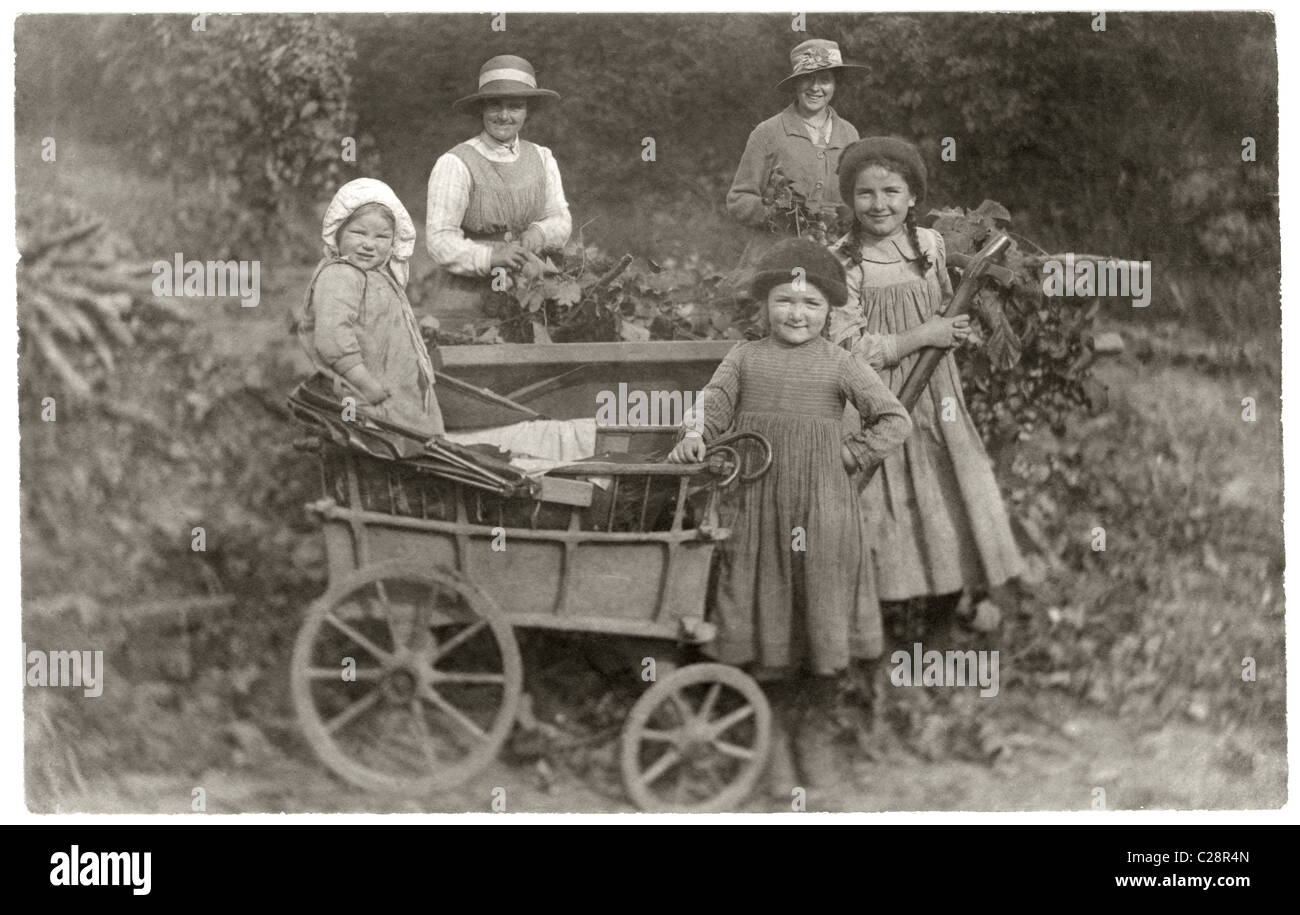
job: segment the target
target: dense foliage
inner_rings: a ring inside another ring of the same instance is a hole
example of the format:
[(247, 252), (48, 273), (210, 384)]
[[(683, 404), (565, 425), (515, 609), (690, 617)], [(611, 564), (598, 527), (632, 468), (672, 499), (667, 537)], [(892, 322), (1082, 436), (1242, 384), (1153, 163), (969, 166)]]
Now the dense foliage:
[[(327, 200), (325, 185), (375, 170), (407, 201), (418, 223), (432, 161), (476, 129), (473, 118), (449, 112), (450, 101), (466, 92), (486, 55), (522, 53), (564, 98), (531, 114), (525, 135), (555, 150), (577, 221), (600, 235), (602, 247), (664, 260), (693, 256), (730, 268), (741, 249), (722, 204), (749, 130), (791, 101), (774, 86), (787, 73), (787, 50), (806, 34), (833, 38), (871, 71), (844, 79), (834, 107), (864, 134), (897, 134), (917, 141), (930, 167), (930, 208), (987, 196), (1003, 202), (1021, 230), (1048, 248), (1154, 261), (1157, 288), (1152, 312), (1243, 335), (1277, 326), (1277, 71), (1274, 21), (1263, 13), (1109, 13), (1104, 31), (1094, 30), (1092, 12), (1042, 14), (809, 14), (805, 33), (793, 32), (788, 14), (612, 15), (597, 16), (509, 14), (506, 31), (492, 31), (490, 15), (281, 17), (207, 17), (207, 33), (191, 32), (192, 17), (22, 17), (15, 27), (19, 46), (41, 49), (18, 57), (16, 122), (20, 133), (88, 132), (103, 141), (131, 146), (201, 189), (208, 200), (186, 204), (178, 219), (200, 220), (239, 194), (256, 215), (220, 236), (233, 245), (284, 214), (287, 188), (303, 190), (306, 210)], [(340, 173), (340, 140), (357, 137), (362, 157)], [(87, 86), (127, 86), (115, 105)], [(315, 215), (293, 223), (310, 242)], [(656, 139), (655, 159), (641, 158), (646, 136)], [(944, 138), (952, 138), (955, 156), (940, 156)]]
[[(1093, 31), (1093, 13), (1041, 14), (809, 14), (806, 35), (830, 37), (872, 70), (845, 78), (832, 104), (863, 134), (897, 134), (919, 143), (931, 174), (927, 209), (991, 197), (1006, 205), (1018, 229), (1048, 249), (1153, 260), (1156, 292), (1151, 316), (1177, 317), (1240, 333), (1277, 327), (1277, 207), (1277, 77), (1274, 26), (1264, 13), (1109, 13), (1105, 31)], [(361, 129), (374, 133), (386, 177), (417, 210), (433, 159), (476, 129), (471, 118), (448, 115), (448, 102), (466, 89), (486, 54), (522, 53), (536, 64), (541, 81), (565, 97), (531, 115), (524, 134), (555, 149), (578, 225), (593, 221), (605, 249), (679, 261), (694, 254), (728, 269), (734, 265), (742, 241), (722, 206), (749, 130), (791, 101), (774, 86), (788, 71), (788, 50), (806, 34), (791, 32), (789, 15), (545, 16), (510, 14), (506, 32), (491, 32), (489, 17), (343, 17), (339, 26), (357, 40)], [(656, 139), (656, 160), (642, 160), (642, 139)], [(1242, 160), (1245, 137), (1253, 138), (1254, 161)], [(415, 83), (420, 92), (394, 94), (392, 86)], [(955, 157), (942, 155), (944, 137), (953, 139)]]
[(315, 218), (300, 202), (327, 195), (350, 176), (344, 157), (346, 138), (357, 139), (356, 115), (352, 93), (353, 42), (323, 16), (205, 16), (200, 31), (193, 27), (197, 20), (176, 16), (135, 16), (106, 23), (98, 50), (107, 83), (120, 86), (136, 128), (126, 138), (148, 169), (168, 176), (178, 193), (177, 221), (186, 230), (202, 227), (209, 236), (222, 240), (213, 255), (253, 258), (264, 254), (266, 243), (282, 243)]
[[(997, 448), (1044, 426), (1060, 434), (1070, 413), (1105, 408), (1105, 390), (1090, 377), (1095, 319), (1102, 303), (1096, 298), (1078, 298), (1044, 295), (1039, 258), (1014, 243), (1002, 260), (1011, 273), (1011, 279), (985, 278), (972, 303), (979, 333), (973, 345), (963, 346), (957, 354), (966, 402), (986, 444)], [(930, 214), (930, 224), (943, 235), (949, 256), (974, 255), (995, 232), (1009, 228), (1009, 213), (999, 204), (986, 200), (977, 210), (946, 209)]]

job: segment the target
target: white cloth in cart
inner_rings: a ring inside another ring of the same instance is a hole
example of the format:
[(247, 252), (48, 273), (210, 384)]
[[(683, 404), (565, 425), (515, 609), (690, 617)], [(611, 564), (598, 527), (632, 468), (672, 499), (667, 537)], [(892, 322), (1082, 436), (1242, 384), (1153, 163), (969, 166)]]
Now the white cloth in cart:
[(567, 420), (531, 420), (499, 427), (460, 432), (447, 432), (444, 437), (451, 442), (463, 445), (490, 444), (512, 452), (511, 465), (530, 474), (541, 473), (595, 455), (596, 423), (594, 418)]

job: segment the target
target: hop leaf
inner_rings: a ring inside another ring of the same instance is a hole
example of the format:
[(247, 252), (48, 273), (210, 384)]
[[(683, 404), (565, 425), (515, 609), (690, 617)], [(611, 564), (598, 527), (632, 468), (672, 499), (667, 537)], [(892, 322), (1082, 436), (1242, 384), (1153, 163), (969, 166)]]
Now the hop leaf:
[(576, 280), (568, 279), (556, 284), (551, 298), (561, 307), (571, 307), (581, 301), (583, 291), (581, 286)]

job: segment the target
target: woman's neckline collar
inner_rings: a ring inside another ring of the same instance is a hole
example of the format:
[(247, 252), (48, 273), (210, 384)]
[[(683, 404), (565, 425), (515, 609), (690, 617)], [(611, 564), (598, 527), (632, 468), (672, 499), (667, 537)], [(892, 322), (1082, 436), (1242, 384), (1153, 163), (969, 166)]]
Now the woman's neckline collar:
[(514, 141), (509, 144), (499, 141), (493, 137), (486, 131), (482, 131), (479, 136), (480, 141), (490, 149), (495, 149), (509, 152), (513, 154), (517, 154), (519, 149), (520, 136), (516, 134)]
[[(805, 125), (811, 126), (803, 118), (796, 103), (791, 102), (782, 113), (785, 119), (785, 125), (788, 133), (806, 136)], [(827, 124), (833, 125), (838, 118), (833, 106), (827, 105)], [(834, 132), (834, 126), (831, 131)]]

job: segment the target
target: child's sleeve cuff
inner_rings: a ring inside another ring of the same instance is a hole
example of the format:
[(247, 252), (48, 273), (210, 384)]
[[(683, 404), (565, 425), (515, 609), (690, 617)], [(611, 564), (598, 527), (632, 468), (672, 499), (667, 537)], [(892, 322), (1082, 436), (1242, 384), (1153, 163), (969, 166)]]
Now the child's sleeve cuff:
[(358, 353), (344, 355), (336, 360), (331, 367), (340, 375), (344, 375), (349, 371), (359, 365), (363, 364), (363, 357)]

